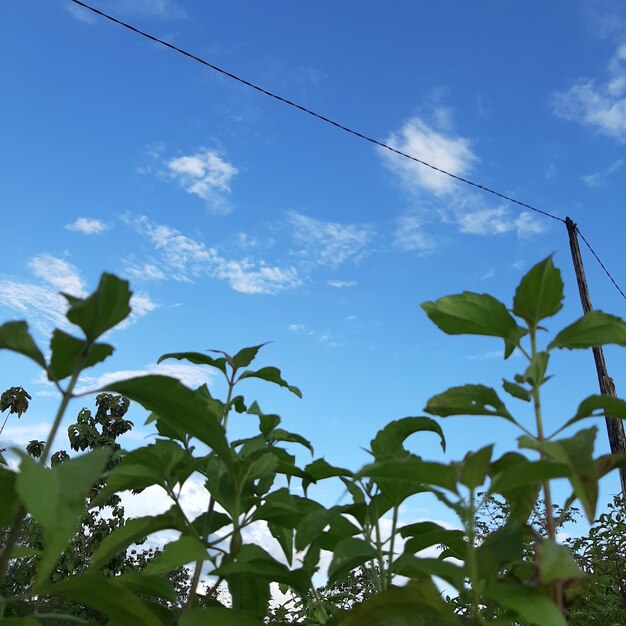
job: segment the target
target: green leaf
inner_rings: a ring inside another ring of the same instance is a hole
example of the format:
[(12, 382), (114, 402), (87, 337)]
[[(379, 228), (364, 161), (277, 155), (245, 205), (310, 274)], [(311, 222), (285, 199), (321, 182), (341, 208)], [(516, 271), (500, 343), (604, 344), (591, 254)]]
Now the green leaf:
[(163, 551), (152, 560), (143, 571), (147, 574), (156, 575), (168, 573), (180, 567), (192, 562), (208, 560), (207, 550), (198, 539), (188, 536), (181, 536), (177, 540), (169, 542), (164, 546)]
[(429, 431), (439, 435), (441, 446), (444, 452), (446, 444), (444, 435), (440, 425), (434, 419), (427, 417), (406, 417), (391, 422), (378, 432), (376, 436), (371, 442), (371, 448), (376, 459), (381, 460), (386, 457), (391, 457), (395, 456), (400, 452), (406, 452), (403, 446), (404, 441), (411, 435), (417, 432)]
[(259, 369), (256, 371), (252, 371), (248, 370), (243, 372), (239, 378), (241, 380), (248, 378), (256, 378), (271, 382), (286, 388), (297, 396), (302, 398), (302, 394), (299, 388), (288, 384), (282, 377), (281, 372), (278, 368), (270, 366)]
[(213, 607), (205, 609), (193, 609), (184, 613), (178, 622), (179, 626), (262, 626), (264, 622), (259, 618), (257, 618), (245, 612), (221, 607)]
[(329, 567), (328, 572), (329, 584), (332, 584), (346, 576), (350, 571), (363, 564), (377, 557), (377, 553), (374, 547), (363, 539), (353, 537), (349, 537), (339, 542), (335, 547), (332, 560)]
[(399, 529), (400, 535), (407, 539), (404, 548), (405, 553), (410, 554), (415, 554), (426, 548), (433, 546), (443, 545), (452, 550), (457, 558), (464, 559), (466, 551), (466, 545), (463, 531), (447, 529), (434, 522), (427, 521), (407, 525)]
[(42, 466), (23, 453), (16, 484), (16, 488), (27, 511), (43, 526), (44, 550), (37, 572), (37, 586), (46, 580), (64, 549), (78, 527), (85, 512), (85, 499), (89, 490), (98, 479), (111, 452), (106, 448), (100, 448), (89, 453), (70, 459), (49, 469)]
[(122, 280), (111, 274), (103, 273), (100, 280), (98, 287), (91, 295), (84, 299), (64, 294), (70, 305), (67, 314), (67, 318), (82, 329), (88, 340), (93, 341), (125, 319), (131, 313), (130, 300), (131, 294), (128, 281)]
[(410, 581), (405, 587), (392, 587), (353, 607), (350, 612), (329, 623), (333, 626), (458, 626), (460, 622), (454, 614), (453, 606), (442, 599), (440, 591), (429, 577), (423, 576), (415, 581)]
[(87, 354), (83, 357), (88, 345), (85, 340), (78, 339), (60, 330), (55, 329), (51, 340), (51, 358), (48, 370), (48, 379), (60, 381), (71, 375), (75, 370), (80, 359), (84, 358), (82, 369), (90, 367), (103, 361), (113, 353), (114, 349), (111, 345), (102, 343), (93, 344), (88, 350)]
[(313, 456), (314, 452), (312, 444), (307, 439), (297, 434), (291, 433), (282, 429), (276, 428), (269, 434), (268, 439), (273, 442), (286, 442), (297, 443), (307, 448)]
[(321, 507), (310, 512), (301, 519), (297, 525), (296, 530), (296, 550), (301, 551), (318, 539), (326, 527), (332, 523), (342, 512), (349, 508), (349, 506), (335, 506), (329, 509)]
[(294, 528), (286, 528), (278, 524), (272, 522), (268, 522), (268, 528), (271, 534), (278, 542), (281, 547), (289, 565), (291, 566), (293, 561), (294, 537)]
[(301, 595), (306, 595), (309, 589), (309, 581), (303, 570), (290, 570), (284, 565), (273, 558), (262, 547), (252, 544), (243, 544), (235, 560), (222, 564), (212, 574), (228, 579), (232, 575), (254, 576), (266, 581), (284, 583), (289, 585)]
[(583, 400), (579, 406), (575, 416), (566, 422), (562, 427), (557, 430), (555, 434), (581, 420), (590, 417), (605, 417), (622, 419), (626, 419), (626, 403), (623, 399), (602, 395), (592, 395)]
[(596, 310), (591, 311), (575, 322), (558, 333), (548, 348), (582, 349), (610, 344), (626, 346), (626, 323), (618, 317)]
[(44, 356), (35, 343), (28, 330), (28, 324), (24, 321), (5, 322), (0, 328), (0, 349), (6, 349), (23, 355), (31, 359), (41, 366), (45, 368), (46, 364)]
[(487, 294), (480, 294), (469, 292), (465, 292), (461, 294), (446, 296), (434, 302), (426, 302), (421, 305), (428, 316), (441, 330), (448, 334), (465, 334), (495, 336), (504, 339), (505, 345), (505, 358), (511, 355), (524, 333), (507, 310), (504, 304)]
[(489, 470), (489, 466), (493, 450), (493, 444), (483, 448), (476, 453), (468, 452), (462, 462), (457, 465), (457, 470), (460, 483), (473, 490), (483, 484)]
[(532, 358), (524, 374), (524, 380), (529, 383), (534, 387), (539, 387), (551, 377), (546, 378), (545, 375), (547, 369), (549, 358), (549, 352), (537, 352)]
[(464, 588), (465, 576), (464, 569), (452, 563), (440, 559), (432, 558), (419, 558), (410, 554), (403, 554), (393, 563), (392, 569), (396, 574), (410, 578), (418, 578), (423, 575), (436, 576), (443, 579), (459, 591)]
[(139, 403), (147, 409), (157, 414), (159, 419), (174, 428), (181, 429), (206, 444), (226, 462), (230, 462), (232, 453), (225, 436), (224, 430), (219, 421), (221, 416), (216, 414), (211, 403), (200, 394), (192, 391), (174, 378), (158, 375), (148, 375), (112, 383), (101, 389), (101, 391), (113, 391)]
[(178, 508), (174, 505), (166, 512), (158, 515), (141, 517), (127, 520), (124, 526), (117, 528), (103, 539), (93, 554), (89, 570), (93, 572), (100, 569), (114, 556), (123, 551), (130, 545), (144, 539), (151, 534), (163, 530), (170, 529), (184, 531), (185, 523)]
[(241, 349), (239, 352), (232, 357), (232, 362), (235, 369), (246, 367), (254, 360), (259, 350), (269, 342), (266, 342), (261, 344), (254, 346)]
[(503, 389), (512, 396), (518, 399), (528, 402), (531, 400), (531, 395), (530, 391), (518, 384), (507, 381), (503, 379)]
[(469, 384), (462, 386), (450, 388), (444, 392), (430, 398), (424, 410), (432, 414), (442, 417), (457, 415), (480, 415), (501, 417), (519, 426), (493, 388), (478, 384)]
[(521, 560), (523, 556), (524, 542), (524, 535), (530, 533), (524, 529), (521, 522), (515, 519), (510, 521), (510, 516), (505, 525), (488, 534), (476, 550), (476, 558), (479, 577), (488, 580), (495, 580), (503, 567), (508, 566)]
[(537, 485), (547, 480), (568, 477), (572, 474), (568, 465), (564, 463), (557, 463), (550, 461), (536, 461), (532, 462), (525, 459), (524, 462), (516, 463), (510, 466), (498, 473), (494, 476), (491, 484), (490, 491), (505, 494), (509, 491), (528, 485)]
[(17, 473), (4, 467), (0, 467), (0, 501), (3, 503), (0, 507), (0, 529), (11, 524), (17, 512), (19, 505), (19, 501), (16, 489), (16, 483)]
[(533, 267), (522, 279), (516, 291), (513, 304), (513, 313), (527, 322), (529, 326), (534, 327), (543, 319), (554, 315), (562, 309), (563, 291), (563, 284), (560, 271), (554, 266), (551, 255)]
[(146, 603), (138, 598), (121, 582), (120, 578), (111, 578), (93, 574), (70, 578), (46, 587), (45, 592), (55, 596), (61, 596), (90, 607), (121, 624), (133, 624), (133, 626), (162, 626), (162, 623)]
[(538, 626), (567, 626), (567, 622), (559, 609), (548, 597), (537, 590), (518, 584), (499, 583), (486, 588), (484, 592), (486, 597), (497, 602), (514, 611), (525, 620)]
[(536, 562), (538, 566), (541, 581), (545, 584), (550, 584), (556, 581), (568, 581), (573, 579), (582, 578), (586, 576), (581, 570), (575, 560), (569, 548), (563, 545), (559, 545), (554, 541), (550, 539), (544, 539), (537, 545), (537, 551)]
[(185, 360), (198, 365), (207, 365), (216, 368), (226, 375), (227, 374), (226, 365), (226, 359), (222, 357), (216, 358), (210, 356), (203, 353), (195, 352), (179, 352), (175, 353), (168, 353), (163, 355), (158, 359), (157, 364), (167, 359)]
[(267, 438), (273, 429), (277, 427), (281, 420), (281, 419), (278, 415), (270, 414), (264, 414), (255, 400), (247, 411), (247, 413), (258, 416), (260, 423), (260, 432)]
[(41, 626), (41, 622), (36, 619), (32, 617), (10, 617), (6, 618), (0, 618), (0, 626)]
[(558, 463), (566, 464), (571, 470), (569, 478), (576, 496), (582, 504), (590, 524), (594, 520), (598, 494), (598, 471), (593, 456), (594, 446), (597, 428), (592, 428), (580, 431), (572, 437), (555, 441), (545, 441), (539, 442), (524, 435), (518, 439), (520, 447), (533, 449), (541, 452), (549, 458)]
[(456, 473), (454, 468), (448, 465), (421, 460), (417, 457), (412, 456), (406, 458), (386, 460), (367, 465), (360, 470), (358, 476), (371, 478), (376, 481), (389, 480), (399, 483), (408, 483), (412, 485), (428, 484), (445, 488), (451, 491), (456, 492)]

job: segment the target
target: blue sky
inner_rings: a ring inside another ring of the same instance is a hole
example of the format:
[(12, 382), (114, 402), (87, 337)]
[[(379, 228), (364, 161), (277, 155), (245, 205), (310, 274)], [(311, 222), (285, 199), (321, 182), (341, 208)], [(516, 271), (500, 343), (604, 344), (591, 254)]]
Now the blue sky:
[[(0, 10), (0, 50), (5, 61), (0, 79), (3, 261), (0, 276), (2, 318), (27, 318), (42, 345), (63, 314), (59, 289), (81, 295), (94, 288), (102, 270), (128, 278), (135, 293), (133, 318), (110, 336), (116, 356), (89, 373), (84, 389), (123, 372), (154, 371), (158, 355), (174, 350), (236, 349), (270, 340), (258, 363), (275, 365), (304, 392), (304, 400), (250, 383), (247, 393), (283, 416), (286, 427), (306, 435), (329, 461), (355, 468), (367, 459), (361, 449), (388, 420), (420, 413), (428, 397), (453, 385), (476, 381), (496, 386), (524, 366), (518, 357), (502, 363), (498, 340), (443, 336), (428, 320), (418, 304), (464, 290), (492, 293), (508, 303), (523, 272), (552, 252), (564, 275), (567, 306), (549, 325), (553, 331), (581, 315), (564, 225), (464, 186), (353, 138), (88, 13), (64, 0), (4, 2)], [(626, 157), (626, 10), (618, 1), (482, 2), (311, 3), (174, 0), (92, 0), (95, 5), (241, 76), (429, 162), (577, 222), (623, 288), (626, 282), (623, 248)], [(567, 353), (554, 358), (556, 378), (546, 387), (547, 421), (555, 426), (571, 415), (583, 395), (597, 392), (592, 355)], [(455, 418), (444, 423), (450, 449), (444, 458), (434, 437), (415, 438), (415, 451), (432, 459), (461, 458), (467, 449), (496, 442), (499, 453), (515, 447), (516, 432), (487, 418)], [(6, 431), (14, 442), (43, 437), (56, 400), (33, 367), (5, 354), (0, 366), (4, 388), (21, 384), (34, 396), (30, 412)], [(590, 256), (584, 254), (594, 307), (624, 316), (624, 301)], [(221, 382), (196, 368), (173, 364), (163, 370), (195, 386), (207, 380), (219, 394)], [(608, 349), (606, 359), (619, 391), (626, 389), (624, 354)], [(136, 445), (151, 431), (138, 427), (127, 445)], [(613, 478), (604, 485), (605, 496), (618, 488)], [(599, 451), (608, 449), (600, 421)], [(512, 407), (526, 417), (528, 407)]]

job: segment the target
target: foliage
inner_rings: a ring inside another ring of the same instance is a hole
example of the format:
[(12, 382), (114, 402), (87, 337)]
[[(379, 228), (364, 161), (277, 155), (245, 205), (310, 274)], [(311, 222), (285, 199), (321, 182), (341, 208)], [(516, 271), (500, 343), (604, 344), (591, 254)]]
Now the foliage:
[[(263, 410), (238, 392), (248, 378), (262, 380), (301, 396), (276, 367), (252, 367), (262, 345), (244, 348), (233, 355), (219, 350), (169, 353), (160, 358), (182, 360), (216, 369), (227, 382), (226, 398), (216, 399), (205, 385), (192, 391), (173, 378), (153, 374), (110, 384), (96, 391), (101, 399), (96, 416), (83, 411), (68, 433), (76, 455), (51, 455), (52, 444), (82, 372), (112, 356), (113, 348), (99, 339), (131, 312), (129, 283), (104, 273), (96, 292), (85, 298), (68, 297), (68, 320), (82, 331), (80, 337), (54, 330), (48, 360), (30, 335), (25, 321), (0, 325), (0, 348), (20, 353), (40, 365), (62, 394), (46, 443), (32, 442), (37, 461), (21, 452), (19, 469), (0, 467), (0, 526), (4, 531), (0, 571), (6, 582), (0, 604), (0, 621), (22, 608), (34, 616), (17, 624), (73, 621), (84, 624), (89, 615), (109, 624), (163, 625), (262, 624), (270, 617), (270, 584), (277, 583), (294, 595), (293, 611), (271, 613), (274, 622), (349, 626), (407, 624), (528, 624), (562, 626), (595, 569), (578, 563), (567, 546), (557, 543), (558, 509), (567, 516), (576, 501), (590, 522), (596, 517), (599, 479), (625, 462), (621, 455), (594, 457), (595, 425), (563, 437), (563, 431), (585, 419), (605, 415), (626, 418), (626, 401), (600, 396), (585, 398), (574, 415), (552, 434), (545, 433), (542, 399), (552, 351), (608, 344), (626, 345), (626, 323), (596, 310), (540, 343), (545, 322), (562, 308), (563, 282), (550, 257), (533, 267), (517, 287), (511, 310), (490, 295), (464, 292), (421, 305), (431, 320), (445, 333), (483, 335), (501, 338), (506, 359), (516, 350), (527, 360), (524, 369), (501, 386), (509, 399), (481, 383), (453, 387), (428, 399), (424, 414), (405, 417), (386, 424), (370, 442), (371, 462), (357, 471), (332, 465), (320, 457), (302, 467), (293, 449), (315, 454), (308, 440), (281, 427), (281, 417)], [(502, 418), (519, 429), (518, 448), (494, 459), (493, 444), (467, 453), (461, 461), (426, 460), (410, 451), (405, 442), (412, 434), (437, 438), (445, 452), (446, 440), (439, 419), (460, 416)], [(116, 522), (90, 547), (89, 557), (70, 564), (60, 578), (55, 577), (82, 524), (104, 506), (118, 506), (120, 492), (161, 488), (171, 503), (162, 514)], [(154, 442), (121, 455), (115, 439), (125, 429), (123, 396), (144, 406), (158, 434)], [(402, 524), (399, 508), (422, 494), (434, 495), (458, 517), (459, 529), (448, 529), (430, 521)], [(171, 530), (177, 537), (127, 570), (115, 562), (133, 557), (133, 547), (161, 530)], [(326, 480), (341, 481), (349, 500), (328, 508), (308, 496), (308, 486)], [(200, 516), (190, 519), (180, 501), (181, 488), (192, 479), (206, 486), (206, 509)], [(508, 507), (501, 526), (481, 526), (476, 519), (494, 496)], [(283, 551), (280, 559), (246, 539), (251, 528), (266, 527)], [(37, 560), (24, 588), (12, 590), (12, 569), (30, 559)], [(553, 479), (567, 479), (572, 495), (555, 510), (551, 487)], [(314, 582), (323, 550), (331, 553), (326, 590), (318, 590)], [(231, 440), (232, 419), (252, 419), (258, 427), (241, 439)], [(527, 402), (534, 412), (534, 424), (516, 418), (508, 403)], [(534, 529), (531, 520), (541, 493), (545, 534)], [(175, 589), (176, 573), (192, 562), (188, 587)], [(434, 581), (442, 579), (459, 599), (446, 603)], [(87, 607), (91, 614), (59, 615), (68, 606)], [(203, 596), (196, 589), (208, 575), (214, 582)], [(42, 533), (24, 539), (31, 520)], [(228, 587), (228, 604), (218, 595), (222, 582)]]

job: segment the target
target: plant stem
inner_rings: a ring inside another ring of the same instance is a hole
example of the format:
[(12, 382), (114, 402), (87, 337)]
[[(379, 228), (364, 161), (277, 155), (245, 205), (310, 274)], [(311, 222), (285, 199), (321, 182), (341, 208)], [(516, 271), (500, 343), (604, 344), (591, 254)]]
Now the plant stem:
[(475, 490), (471, 488), (467, 522), (466, 525), (466, 531), (468, 538), (468, 549), (467, 558), (469, 570), (471, 589), (471, 600), (473, 617), (476, 624), (484, 624), (480, 609), (480, 598), (481, 592), (478, 573), (476, 557), (476, 543), (475, 520), (476, 511), (475, 502)]
[(394, 558), (395, 539), (398, 520), (398, 506), (393, 506), (392, 524), (388, 557), (387, 585), (389, 588), (391, 585), (393, 576), (392, 571), (392, 566)]

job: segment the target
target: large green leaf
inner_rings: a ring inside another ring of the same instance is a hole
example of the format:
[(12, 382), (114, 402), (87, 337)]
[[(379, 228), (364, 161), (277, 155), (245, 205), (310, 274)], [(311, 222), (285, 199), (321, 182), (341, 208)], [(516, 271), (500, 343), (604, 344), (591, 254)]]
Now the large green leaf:
[(525, 620), (537, 626), (568, 626), (564, 616), (552, 600), (538, 590), (518, 584), (499, 583), (486, 588), (484, 592), (485, 596), (514, 611)]
[(434, 462), (424, 461), (417, 457), (412, 456), (406, 458), (386, 460), (367, 465), (360, 470), (359, 476), (372, 478), (376, 481), (389, 480), (400, 483), (421, 484), (428, 484), (445, 488), (451, 491), (456, 491), (456, 473), (454, 467)]
[(448, 334), (468, 334), (494, 336), (504, 339), (505, 345), (505, 358), (510, 356), (524, 332), (516, 323), (514, 318), (510, 314), (504, 304), (487, 294), (480, 294), (469, 292), (465, 292), (461, 294), (446, 296), (434, 302), (426, 302), (421, 305), (428, 316), (441, 330)]
[(427, 417), (406, 417), (401, 419), (392, 421), (379, 431), (376, 436), (371, 442), (371, 448), (374, 455), (378, 460), (389, 457), (394, 457), (399, 453), (406, 452), (403, 447), (404, 441), (411, 435), (417, 432), (427, 431), (436, 433), (439, 437), (441, 446), (444, 452), (446, 444), (444, 435), (440, 425), (434, 419)]
[(268, 436), (268, 440), (272, 442), (286, 442), (297, 443), (307, 448), (313, 456), (314, 450), (312, 444), (305, 438), (298, 434), (292, 433), (280, 428), (275, 428)]
[(248, 370), (243, 372), (239, 378), (241, 380), (248, 378), (255, 378), (260, 379), (277, 384), (278, 385), (286, 388), (297, 396), (302, 398), (302, 394), (299, 388), (288, 384), (282, 377), (281, 372), (278, 368), (270, 366), (254, 371)]
[(226, 359), (223, 357), (215, 358), (203, 353), (195, 352), (178, 352), (176, 353), (168, 353), (163, 355), (158, 359), (157, 363), (160, 363), (165, 360), (171, 358), (179, 360), (186, 360), (197, 365), (207, 365), (218, 369), (226, 375), (227, 374), (226, 365)]
[(554, 541), (549, 539), (543, 539), (537, 546), (537, 552), (536, 561), (542, 582), (546, 584), (550, 584), (556, 581), (568, 581), (573, 579), (582, 578), (586, 576), (581, 570), (568, 547), (558, 544)]
[(148, 375), (109, 384), (100, 391), (113, 391), (139, 403), (147, 409), (157, 414), (159, 420), (181, 429), (209, 446), (226, 462), (230, 462), (232, 455), (223, 428), (219, 422), (221, 415), (216, 415), (211, 403), (201, 395), (190, 390), (176, 379), (159, 375)]
[(60, 330), (55, 329), (51, 341), (51, 357), (48, 369), (48, 379), (53, 380), (61, 380), (71, 375), (75, 370), (81, 358), (84, 358), (82, 369), (92, 366), (103, 361), (113, 353), (114, 349), (110, 344), (97, 343), (88, 347), (88, 343), (84, 340), (76, 338)]
[(46, 587), (45, 592), (54, 596), (61, 596), (92, 608), (118, 623), (136, 626), (162, 626), (162, 622), (152, 610), (147, 603), (140, 599), (126, 587), (120, 579), (101, 576), (96, 574), (73, 577)]
[(198, 561), (203, 561), (207, 559), (207, 548), (197, 539), (193, 537), (183, 535), (176, 540), (168, 543), (164, 546), (163, 551), (154, 558), (147, 566), (144, 571), (147, 574), (154, 574), (152, 575), (164, 574), (190, 563)]
[(286, 528), (276, 523), (268, 522), (268, 529), (270, 533), (278, 542), (281, 547), (289, 565), (291, 566), (293, 561), (294, 547), (294, 528)]
[(93, 554), (89, 570), (96, 571), (105, 565), (114, 556), (125, 550), (128, 546), (144, 539), (155, 532), (168, 529), (183, 531), (185, 527), (185, 522), (177, 506), (173, 506), (166, 512), (158, 515), (135, 518), (127, 520), (124, 526), (118, 528), (104, 538)]
[(16, 488), (26, 509), (42, 526), (44, 538), (44, 549), (37, 573), (37, 585), (45, 581), (79, 525), (85, 511), (85, 499), (89, 490), (99, 478), (110, 453), (107, 448), (100, 448), (89, 453), (66, 461), (49, 469), (38, 464), (27, 455), (23, 453), (16, 484)]
[(345, 511), (351, 507), (349, 506), (335, 506), (328, 509), (321, 507), (310, 512), (301, 519), (296, 528), (296, 549), (302, 551), (309, 545), (319, 538), (323, 531), (328, 526)]
[(556, 433), (583, 419), (590, 417), (601, 417), (603, 416), (613, 418), (626, 419), (626, 403), (623, 399), (602, 395), (593, 395), (588, 397), (581, 402), (575, 415), (562, 426)]
[(457, 415), (480, 415), (501, 417), (519, 426), (493, 388), (478, 384), (469, 384), (464, 386), (454, 387), (430, 398), (424, 410), (434, 415), (445, 417)]
[(429, 577), (423, 576), (418, 580), (409, 582), (405, 587), (392, 587), (374, 596), (362, 604), (356, 606), (348, 613), (337, 618), (328, 624), (334, 626), (458, 626), (461, 622), (454, 614), (453, 605), (444, 601), (439, 590)]
[(345, 577), (350, 571), (377, 557), (377, 553), (374, 547), (368, 542), (363, 539), (355, 537), (350, 537), (338, 542), (333, 552), (333, 557), (328, 570), (329, 585)]
[(533, 267), (522, 279), (515, 293), (513, 305), (513, 313), (526, 321), (531, 326), (536, 326), (542, 319), (553, 316), (562, 308), (563, 292), (563, 283), (560, 272), (554, 265), (550, 256)]
[(489, 491), (504, 494), (512, 490), (529, 485), (537, 485), (551, 479), (569, 477), (572, 471), (566, 463), (556, 463), (552, 461), (532, 461), (524, 460), (524, 462), (516, 463), (509, 466), (494, 475)]
[(0, 502), (4, 503), (0, 507), (0, 528), (7, 526), (12, 522), (19, 508), (19, 501), (16, 489), (16, 473), (4, 467), (0, 467)]
[(456, 557), (461, 559), (465, 559), (466, 545), (463, 531), (457, 530), (447, 529), (432, 521), (425, 521), (408, 525), (399, 529), (401, 536), (407, 539), (404, 548), (405, 553), (410, 554), (415, 554), (426, 548), (433, 546), (443, 545), (453, 551)]
[(290, 570), (271, 556), (262, 547), (252, 544), (243, 544), (235, 559), (222, 565), (213, 572), (216, 576), (221, 576), (227, 579), (233, 575), (242, 575), (255, 577), (265, 581), (272, 582), (284, 583), (290, 586), (300, 594), (305, 596), (308, 591), (310, 582), (307, 575), (301, 570)]
[(581, 431), (572, 437), (555, 441), (545, 441), (539, 442), (526, 436), (520, 437), (518, 441), (521, 448), (529, 448), (541, 452), (550, 459), (558, 463), (566, 464), (570, 468), (571, 472), (569, 479), (573, 487), (574, 493), (581, 503), (590, 523), (594, 520), (598, 494), (598, 470), (593, 457), (594, 446), (597, 428), (593, 427)]
[(476, 452), (468, 452), (461, 463), (456, 464), (458, 477), (459, 482), (472, 490), (483, 484), (487, 476), (490, 467), (490, 463), (493, 450), (493, 444), (482, 448)]
[(0, 328), (0, 349), (6, 349), (23, 355), (31, 359), (41, 366), (45, 368), (46, 364), (44, 356), (35, 343), (28, 330), (28, 324), (24, 321), (5, 322)]
[(193, 609), (184, 613), (178, 622), (179, 626), (261, 626), (265, 623), (261, 618), (255, 617), (244, 611), (240, 611), (222, 607), (214, 607), (205, 609)]
[(626, 346), (626, 323), (618, 317), (595, 310), (587, 313), (581, 318), (560, 332), (549, 345), (549, 349), (554, 348), (582, 349), (610, 344)]
[(327, 478), (336, 477), (345, 477), (349, 478), (353, 477), (353, 473), (347, 469), (331, 465), (325, 459), (321, 458), (322, 459), (317, 459), (303, 468), (309, 478), (303, 479), (302, 485), (306, 495), (306, 490), (310, 484)]
[(404, 554), (397, 558), (392, 567), (394, 573), (410, 578), (419, 578), (425, 575), (432, 576), (436, 576), (443, 579), (459, 591), (463, 589), (465, 580), (465, 573), (463, 568), (459, 566), (444, 560), (433, 558), (419, 558), (410, 554)]
[(111, 274), (103, 273), (97, 288), (91, 295), (84, 299), (64, 294), (70, 305), (67, 314), (67, 318), (82, 329), (88, 340), (93, 341), (125, 319), (131, 312), (130, 302), (131, 294), (128, 281), (122, 280)]
[(232, 362), (235, 369), (246, 367), (255, 359), (257, 354), (259, 350), (267, 344), (267, 342), (254, 346), (243, 348), (232, 357)]

